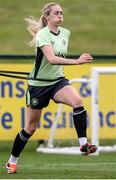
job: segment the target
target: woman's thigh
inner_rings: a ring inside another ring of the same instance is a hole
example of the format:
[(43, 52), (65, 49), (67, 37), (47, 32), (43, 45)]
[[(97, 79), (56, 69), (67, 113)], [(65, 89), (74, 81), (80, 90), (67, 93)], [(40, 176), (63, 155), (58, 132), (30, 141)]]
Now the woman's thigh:
[(58, 91), (57, 91), (53, 97), (53, 100), (58, 103), (61, 103), (66, 104), (74, 108), (75, 107), (82, 106), (82, 100), (76, 89), (72, 86), (70, 85), (66, 85), (68, 86), (65, 86)]

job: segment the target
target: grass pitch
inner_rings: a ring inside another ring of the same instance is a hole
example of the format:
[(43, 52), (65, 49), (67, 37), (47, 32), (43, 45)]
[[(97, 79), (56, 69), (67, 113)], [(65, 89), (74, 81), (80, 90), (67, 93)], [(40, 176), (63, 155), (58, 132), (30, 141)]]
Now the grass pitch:
[(39, 154), (35, 152), (35, 148), (30, 148), (32, 149), (25, 149), (21, 155), (19, 161), (17, 168), (17, 174), (7, 174), (5, 167), (5, 164), (9, 156), (10, 151), (8, 149), (0, 152), (0, 162), (1, 160), (0, 167), (0, 179), (115, 179), (116, 177), (116, 153), (109, 153), (101, 154), (98, 156), (88, 156), (86, 157), (78, 155), (55, 155), (43, 154)]

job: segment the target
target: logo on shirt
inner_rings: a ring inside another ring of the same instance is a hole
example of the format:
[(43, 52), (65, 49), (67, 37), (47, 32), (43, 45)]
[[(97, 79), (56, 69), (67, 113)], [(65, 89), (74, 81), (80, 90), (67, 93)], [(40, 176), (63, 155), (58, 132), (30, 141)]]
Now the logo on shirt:
[(60, 53), (56, 54), (56, 56), (60, 57), (64, 57), (62, 58), (66, 57), (66, 53), (63, 53), (65, 54), (58, 52)]
[(51, 41), (51, 42), (54, 46), (55, 41)]
[(66, 42), (63, 38), (62, 44), (63, 43), (64, 46), (66, 44)]

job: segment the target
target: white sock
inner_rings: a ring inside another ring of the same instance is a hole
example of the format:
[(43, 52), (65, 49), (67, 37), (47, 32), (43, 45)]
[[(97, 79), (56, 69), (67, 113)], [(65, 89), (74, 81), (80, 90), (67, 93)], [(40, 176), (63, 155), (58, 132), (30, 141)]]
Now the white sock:
[(80, 139), (79, 137), (79, 142), (80, 146), (81, 146), (87, 143), (87, 138), (85, 137), (81, 137)]
[(8, 161), (10, 163), (16, 163), (16, 165), (18, 161), (18, 157), (16, 157), (12, 155), (11, 155)]

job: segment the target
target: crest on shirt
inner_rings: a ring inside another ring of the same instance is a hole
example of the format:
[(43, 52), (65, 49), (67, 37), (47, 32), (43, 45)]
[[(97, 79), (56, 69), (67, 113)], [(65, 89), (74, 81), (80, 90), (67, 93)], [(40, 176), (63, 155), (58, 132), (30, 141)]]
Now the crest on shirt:
[(65, 43), (67, 42), (63, 39), (62, 43), (63, 41), (63, 45), (67, 44)]

